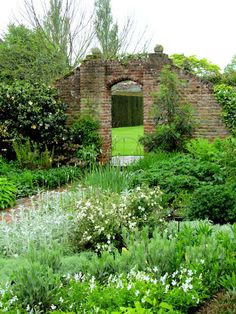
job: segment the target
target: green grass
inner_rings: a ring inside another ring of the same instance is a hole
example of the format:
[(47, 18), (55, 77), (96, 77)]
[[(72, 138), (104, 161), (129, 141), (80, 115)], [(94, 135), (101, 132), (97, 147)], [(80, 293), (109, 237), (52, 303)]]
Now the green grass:
[(136, 126), (132, 127), (112, 128), (112, 156), (136, 156), (143, 155), (144, 151), (143, 152), (143, 147), (138, 142), (139, 137), (143, 136), (144, 129), (143, 126)]

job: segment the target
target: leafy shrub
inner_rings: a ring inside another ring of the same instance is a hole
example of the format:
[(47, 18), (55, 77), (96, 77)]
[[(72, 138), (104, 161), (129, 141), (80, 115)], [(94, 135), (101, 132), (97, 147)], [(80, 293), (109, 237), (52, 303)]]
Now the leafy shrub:
[(170, 71), (169, 67), (164, 67), (161, 72), (161, 76), (160, 91), (154, 95), (153, 115), (156, 122), (156, 132), (140, 139), (140, 141), (145, 147), (147, 151), (152, 151), (158, 148), (167, 151), (183, 150), (183, 144), (185, 140), (191, 138), (194, 128), (192, 117), (192, 111), (190, 105), (185, 104), (181, 104), (179, 90), (180, 82), (176, 74)]
[(223, 111), (223, 117), (226, 125), (234, 136), (236, 135), (236, 92), (234, 88), (234, 87), (223, 84), (222, 84), (214, 86), (214, 90), (215, 96), (217, 100), (222, 107)]
[(70, 128), (69, 133), (70, 139), (72, 143), (81, 145), (82, 146), (86, 148), (87, 147), (91, 147), (91, 145), (94, 145), (95, 150), (98, 154), (99, 152), (101, 147), (102, 141), (101, 143), (101, 138), (98, 133), (99, 128), (100, 126), (98, 121), (94, 119), (90, 116), (84, 116), (75, 121)]
[(32, 246), (36, 249), (44, 246), (50, 248), (55, 242), (59, 243), (61, 250), (66, 252), (70, 251), (70, 244), (69, 239), (71, 227), (73, 223), (73, 216), (71, 213), (71, 202), (74, 201), (73, 194), (67, 191), (68, 192), (50, 192), (41, 194), (37, 200), (33, 200), (29, 210), (22, 205), (18, 212), (16, 217), (13, 212), (11, 224), (4, 220), (0, 221), (0, 256), (16, 256), (25, 254), (29, 252)]
[[(36, 291), (36, 301), (39, 295), (46, 295), (45, 302), (42, 301), (41, 309), (47, 304), (46, 312), (60, 313), (83, 312), (87, 313), (98, 312), (115, 312), (119, 313), (138, 310), (144, 313), (186, 313), (195, 312), (197, 307), (210, 297), (223, 286), (232, 291), (235, 285), (235, 257), (236, 225), (213, 225), (207, 221), (197, 221), (179, 223), (173, 222), (166, 224), (165, 229), (156, 228), (151, 239), (147, 228), (131, 232), (126, 229), (125, 244), (121, 251), (115, 250), (110, 255), (107, 251), (99, 254), (88, 252), (64, 258), (62, 268), (60, 260), (54, 251), (50, 253), (48, 249), (36, 251), (36, 254), (31, 250), (27, 261), (23, 264), (23, 268), (29, 266), (30, 271), (25, 281), (27, 284), (33, 272), (38, 276), (28, 289), (30, 293), (35, 284), (40, 287), (45, 277), (46, 285), (40, 291)], [(19, 287), (25, 275), (25, 271), (21, 276), (11, 276), (13, 286), (0, 287), (1, 294), (0, 299), (3, 311), (13, 314), (17, 312), (26, 313), (26, 301), (21, 301), (22, 293), (26, 293), (27, 299), (29, 294), (24, 287), (16, 299), (14, 290), (20, 277)], [(57, 274), (61, 277), (60, 290), (55, 288), (53, 278), (56, 278)], [(44, 292), (48, 290), (48, 282), (52, 283), (52, 288), (54, 295), (52, 299), (47, 298), (51, 295)], [(234, 298), (230, 298), (225, 304), (229, 304), (233, 310)], [(33, 308), (28, 307), (28, 311), (34, 312)], [(47, 300), (51, 301), (48, 309)]]
[(83, 147), (83, 146), (79, 149), (78, 150), (76, 154), (80, 161), (86, 165), (90, 166), (90, 168), (93, 166), (95, 166), (97, 160), (98, 154), (97, 148), (96, 148), (94, 144), (91, 144), (91, 145)]
[(16, 190), (17, 192), (16, 186), (5, 177), (0, 177), (0, 209), (4, 209), (4, 208), (12, 206), (15, 202), (16, 194)]
[(60, 268), (60, 257), (57, 251), (50, 249), (46, 248), (42, 248), (38, 251), (32, 249), (29, 251), (27, 260), (24, 266), (19, 269), (12, 274), (12, 279), (14, 283), (12, 287), (12, 292), (16, 300), (23, 308), (27, 308), (31, 310), (38, 311), (43, 311), (44, 312), (51, 307), (55, 299), (55, 295), (59, 292), (60, 284), (61, 284), (59, 276), (57, 274)]
[(69, 165), (74, 164), (78, 164), (81, 166), (85, 166), (90, 165), (97, 161), (98, 156), (99, 156), (102, 144), (102, 140), (99, 134), (99, 122), (91, 116), (85, 115), (87, 116), (82, 116), (75, 120), (72, 125), (68, 127), (67, 134), (67, 139), (61, 147), (57, 147), (57, 155), (54, 161), (57, 165), (65, 164)]
[(17, 188), (17, 194), (16, 194), (18, 198), (36, 194), (41, 190), (46, 189), (53, 189), (59, 187), (77, 180), (81, 177), (81, 170), (77, 167), (68, 166), (64, 166), (59, 168), (54, 168), (46, 170), (40, 169), (42, 170), (26, 170), (9, 173), (8, 177), (14, 182)]
[(232, 137), (229, 137), (223, 140), (217, 138), (213, 143), (209, 143), (207, 139), (195, 139), (190, 141), (186, 143), (186, 148), (189, 153), (196, 158), (201, 160), (214, 162), (220, 166), (224, 172), (228, 180), (235, 180), (236, 174), (236, 139)]
[(193, 132), (193, 125), (189, 122), (191, 114), (190, 111), (190, 107), (185, 106), (181, 108), (180, 112), (178, 114), (173, 120), (174, 121), (161, 125), (157, 126), (155, 133), (146, 135), (140, 139), (141, 144), (143, 144), (145, 148), (148, 152), (158, 149), (171, 152), (174, 151), (183, 150), (185, 141), (191, 137)]
[(17, 160), (21, 168), (33, 169), (37, 168), (48, 169), (52, 167), (53, 157), (53, 152), (49, 152), (49, 151), (46, 146), (45, 151), (41, 152), (39, 151), (38, 146), (35, 142), (32, 146), (29, 139), (30, 138), (28, 138), (25, 143), (24, 145), (21, 140), (14, 140), (13, 143), (13, 147), (16, 154)]
[(188, 207), (188, 217), (192, 219), (208, 219), (216, 223), (224, 224), (229, 222), (233, 224), (236, 220), (236, 198), (235, 185), (230, 186), (226, 185), (205, 185), (194, 191), (190, 199), (190, 203)]
[(73, 245), (79, 249), (95, 249), (96, 251), (100, 251), (106, 249), (110, 250), (114, 247), (122, 247), (122, 242), (121, 233), (122, 227), (127, 227), (130, 231), (137, 227), (141, 227), (145, 224), (151, 227), (158, 223), (162, 223), (162, 219), (166, 214), (160, 204), (161, 202), (161, 193), (158, 187), (153, 189), (143, 186), (141, 186), (120, 195), (117, 193), (90, 188), (80, 190), (84, 193), (82, 195), (75, 205), (77, 210), (76, 217), (76, 221), (72, 235), (72, 239)]
[(211, 143), (206, 139), (200, 138), (198, 139), (193, 139), (187, 142), (186, 141), (185, 148), (189, 154), (190, 153), (193, 157), (206, 161), (217, 161), (222, 153), (221, 147), (219, 146), (222, 146), (220, 140), (215, 140), (215, 142)]
[(3, 176), (7, 176), (7, 175), (11, 170), (15, 168), (14, 164), (11, 162), (12, 163), (7, 162), (0, 154), (0, 175)]
[(150, 161), (150, 166), (146, 169), (143, 170), (142, 167), (145, 162), (145, 158), (136, 165), (134, 166), (135, 171), (130, 179), (130, 185), (131, 187), (145, 183), (150, 186), (159, 186), (164, 193), (163, 198), (165, 202), (165, 206), (172, 206), (174, 201), (178, 196), (179, 194), (183, 194), (184, 192), (191, 193), (200, 186), (210, 183), (215, 184), (223, 184), (225, 181), (225, 174), (220, 165), (212, 162), (198, 160), (188, 155), (178, 154), (169, 155), (160, 156), (156, 162)]
[(219, 154), (219, 158), (220, 157), (218, 162), (221, 164), (229, 180), (235, 181), (236, 175), (236, 139), (232, 137), (229, 137), (229, 138), (221, 143), (221, 154)]
[(18, 81), (16, 81), (9, 85), (2, 83), (0, 85), (0, 141), (1, 153), (9, 157), (12, 157), (12, 140), (16, 138), (21, 138), (23, 142), (27, 137), (33, 142), (38, 143), (40, 149), (46, 145), (47, 145), (50, 150), (54, 146), (61, 144), (65, 135), (65, 123), (66, 119), (65, 110), (66, 108), (64, 104), (57, 99), (57, 90), (40, 83), (31, 84)]

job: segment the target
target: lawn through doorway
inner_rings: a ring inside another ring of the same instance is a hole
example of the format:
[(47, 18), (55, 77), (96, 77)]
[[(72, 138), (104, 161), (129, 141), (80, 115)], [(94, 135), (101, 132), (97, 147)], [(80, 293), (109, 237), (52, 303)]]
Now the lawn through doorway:
[(125, 127), (117, 128), (113, 128), (112, 131), (112, 156), (142, 156), (144, 153), (143, 147), (138, 141), (138, 140), (144, 133), (144, 129), (143, 125), (139, 126)]

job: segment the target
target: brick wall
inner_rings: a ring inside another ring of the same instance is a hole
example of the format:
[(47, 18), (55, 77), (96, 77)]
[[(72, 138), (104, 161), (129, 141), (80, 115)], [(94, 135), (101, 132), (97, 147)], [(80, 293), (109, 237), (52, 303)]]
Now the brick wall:
[(146, 133), (154, 131), (154, 122), (150, 114), (153, 102), (151, 94), (159, 89), (160, 77), (160, 71), (164, 65), (169, 64), (172, 68), (185, 83), (181, 91), (183, 102), (191, 104), (194, 110), (194, 115), (197, 125), (194, 136), (207, 138), (211, 140), (217, 137), (225, 137), (228, 133), (222, 120), (221, 115), (221, 109), (219, 105), (215, 100), (213, 93), (212, 85), (174, 66), (166, 54), (160, 53), (154, 53), (144, 60), (134, 60), (124, 63), (117, 61), (106, 61), (89, 57), (76, 69), (69, 75), (54, 83), (59, 90), (60, 98), (68, 104), (68, 114), (71, 119), (81, 111), (84, 112), (94, 111), (100, 121), (101, 127), (100, 132), (103, 139), (103, 152), (101, 158), (102, 163), (110, 159), (111, 155), (111, 146), (112, 142), (111, 135), (111, 127), (112, 123), (111, 110), (111, 87), (115, 84), (126, 80), (130, 80), (136, 82), (142, 87), (144, 102), (144, 132)]

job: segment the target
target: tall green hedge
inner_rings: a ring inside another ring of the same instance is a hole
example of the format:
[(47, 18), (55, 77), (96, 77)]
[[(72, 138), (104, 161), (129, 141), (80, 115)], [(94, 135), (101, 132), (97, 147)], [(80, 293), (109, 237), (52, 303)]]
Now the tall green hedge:
[(131, 126), (142, 125), (143, 123), (143, 97), (139, 96), (129, 96), (117, 95), (113, 95), (112, 98), (112, 127), (120, 127)]

